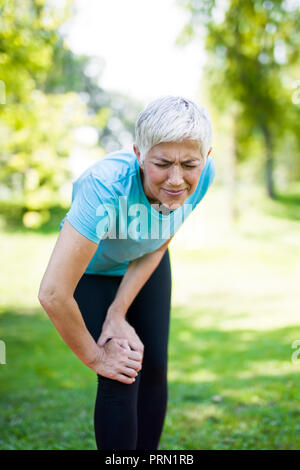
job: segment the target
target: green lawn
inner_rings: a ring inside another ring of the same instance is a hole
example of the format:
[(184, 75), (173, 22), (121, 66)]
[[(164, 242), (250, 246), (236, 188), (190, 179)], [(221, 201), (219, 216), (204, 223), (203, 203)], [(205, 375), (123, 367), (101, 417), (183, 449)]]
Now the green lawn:
[[(199, 233), (199, 248), (187, 249), (174, 238), (170, 248), (173, 278), (172, 315), (169, 349), (169, 394), (167, 414), (159, 449), (300, 449), (300, 362), (292, 362), (292, 343), (300, 337), (299, 307), (300, 303), (300, 198), (289, 194), (273, 202), (253, 193), (243, 196), (239, 202), (241, 216), (235, 231), (227, 228), (222, 192), (216, 188), (203, 203), (197, 214), (206, 220), (203, 232)], [(0, 273), (0, 339), (6, 342), (6, 364), (0, 365), (1, 394), (0, 429), (0, 449), (95, 449), (93, 426), (93, 413), (96, 388), (96, 375), (83, 365), (63, 341), (37, 301), (38, 286), (57, 238), (57, 233), (16, 232), (0, 233), (3, 268)]]

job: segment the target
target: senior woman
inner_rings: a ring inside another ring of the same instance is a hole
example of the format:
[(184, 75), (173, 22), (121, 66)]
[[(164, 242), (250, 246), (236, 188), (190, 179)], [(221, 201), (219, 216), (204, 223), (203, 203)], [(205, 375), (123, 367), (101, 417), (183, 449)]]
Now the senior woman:
[(157, 450), (167, 409), (167, 373), (171, 288), (171, 274), (168, 244), (182, 223), (204, 196), (215, 175), (213, 160), (209, 156), (211, 149), (212, 129), (210, 117), (206, 110), (191, 100), (178, 96), (164, 96), (150, 103), (138, 116), (136, 124), (136, 138), (133, 150), (125, 149), (110, 153), (91, 166), (74, 182), (71, 207), (62, 221), (58, 238), (40, 286), (39, 301), (63, 339), (83, 363), (97, 374), (97, 391), (94, 412), (94, 431), (98, 450)]

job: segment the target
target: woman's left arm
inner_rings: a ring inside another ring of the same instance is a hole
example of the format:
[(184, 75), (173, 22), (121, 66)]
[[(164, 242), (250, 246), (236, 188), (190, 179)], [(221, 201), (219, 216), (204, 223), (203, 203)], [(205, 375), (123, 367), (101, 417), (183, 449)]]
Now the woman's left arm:
[(166, 251), (168, 246), (174, 235), (155, 251), (146, 254), (130, 263), (117, 291), (116, 296), (109, 310), (107, 315), (111, 316), (115, 315), (125, 317), (129, 307), (138, 293), (159, 264)]
[(127, 322), (125, 318), (129, 307), (138, 293), (144, 285), (159, 264), (166, 251), (168, 246), (174, 235), (154, 252), (147, 253), (141, 257), (130, 262), (117, 291), (115, 298), (108, 310), (102, 329), (102, 333), (98, 340), (99, 346), (104, 345), (108, 338), (114, 336), (127, 337), (131, 343), (135, 345), (135, 349), (143, 350), (142, 344), (131, 326)]

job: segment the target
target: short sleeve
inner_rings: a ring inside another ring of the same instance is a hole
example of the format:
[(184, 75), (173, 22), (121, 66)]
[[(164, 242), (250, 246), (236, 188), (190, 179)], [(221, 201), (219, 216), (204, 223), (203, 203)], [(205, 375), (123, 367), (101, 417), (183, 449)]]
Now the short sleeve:
[(196, 196), (194, 202), (194, 207), (200, 202), (206, 193), (208, 189), (212, 183), (215, 177), (215, 173), (216, 173), (214, 162), (212, 158), (208, 157), (206, 164), (200, 176), (200, 179), (197, 187), (195, 192)]
[(95, 243), (99, 243), (109, 228), (109, 220), (103, 199), (101, 196), (101, 189), (98, 184), (98, 182), (91, 173), (82, 179), (75, 193), (70, 209), (66, 215), (67, 219), (74, 228), (84, 236)]

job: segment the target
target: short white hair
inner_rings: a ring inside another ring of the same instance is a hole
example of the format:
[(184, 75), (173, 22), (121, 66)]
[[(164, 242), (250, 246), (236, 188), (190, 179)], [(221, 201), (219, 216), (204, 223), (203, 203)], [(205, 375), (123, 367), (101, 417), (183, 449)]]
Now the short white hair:
[(143, 161), (148, 151), (155, 145), (165, 142), (179, 142), (185, 139), (199, 141), (200, 151), (204, 161), (211, 146), (212, 136), (212, 125), (210, 116), (206, 109), (191, 100), (181, 96), (172, 96), (168, 95), (159, 98), (149, 103), (144, 110), (140, 112), (137, 118), (135, 128), (135, 144), (139, 148), (141, 161)]

